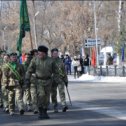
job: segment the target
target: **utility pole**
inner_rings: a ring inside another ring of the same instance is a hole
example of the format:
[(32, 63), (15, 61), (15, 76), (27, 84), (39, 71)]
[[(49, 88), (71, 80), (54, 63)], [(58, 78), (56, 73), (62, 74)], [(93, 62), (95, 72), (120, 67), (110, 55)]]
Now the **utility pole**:
[(96, 1), (95, 0), (92, 2), (94, 2), (93, 6), (94, 4), (94, 28), (95, 32), (96, 46), (96, 64), (97, 68), (99, 64), (98, 57), (98, 43), (97, 39), (98, 41), (97, 34), (97, 29), (98, 31), (97, 26), (96, 12), (96, 7), (95, 3)]

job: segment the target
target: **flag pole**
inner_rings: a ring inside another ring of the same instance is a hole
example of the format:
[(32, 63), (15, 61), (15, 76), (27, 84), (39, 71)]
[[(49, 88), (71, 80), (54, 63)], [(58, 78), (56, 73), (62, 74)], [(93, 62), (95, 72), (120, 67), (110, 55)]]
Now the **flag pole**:
[(29, 32), (31, 45), (31, 49), (33, 50), (33, 44), (32, 40), (31, 29)]
[[(32, 39), (31, 28), (29, 32), (29, 33), (31, 45), (31, 49), (33, 50), (33, 44)], [(30, 20), (29, 23), (30, 25)], [(27, 1), (26, 0), (26, 2), (27, 2)], [(29, 14), (29, 11), (28, 12)]]

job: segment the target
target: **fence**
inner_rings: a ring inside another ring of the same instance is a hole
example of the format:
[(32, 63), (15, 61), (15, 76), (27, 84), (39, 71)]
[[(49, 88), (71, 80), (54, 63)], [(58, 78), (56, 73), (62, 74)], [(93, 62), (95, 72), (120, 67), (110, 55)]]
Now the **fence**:
[(125, 77), (126, 75), (126, 66), (121, 66), (114, 65), (110, 66), (104, 66), (106, 67), (100, 66), (97, 68), (90, 67), (89, 70), (89, 74), (91, 75), (106, 76), (120, 76)]

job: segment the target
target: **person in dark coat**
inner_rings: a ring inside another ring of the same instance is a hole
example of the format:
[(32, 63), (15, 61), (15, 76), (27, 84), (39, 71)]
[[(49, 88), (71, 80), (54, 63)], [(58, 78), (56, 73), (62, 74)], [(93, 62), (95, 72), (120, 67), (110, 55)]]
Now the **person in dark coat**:
[(66, 57), (64, 61), (65, 67), (65, 69), (68, 76), (68, 74), (69, 72), (71, 76), (71, 61), (72, 63), (70, 56), (68, 55), (66, 55)]
[(89, 56), (90, 55), (86, 54), (86, 58), (84, 60), (84, 73), (85, 73), (89, 72), (90, 61)]

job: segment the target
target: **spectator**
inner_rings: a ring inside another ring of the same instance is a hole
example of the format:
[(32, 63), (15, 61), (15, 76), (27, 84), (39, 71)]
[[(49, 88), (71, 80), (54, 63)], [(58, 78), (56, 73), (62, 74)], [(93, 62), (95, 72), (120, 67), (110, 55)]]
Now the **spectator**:
[(89, 72), (89, 68), (90, 62), (89, 56), (90, 55), (86, 54), (86, 58), (84, 60), (84, 73), (88, 73)]
[(61, 55), (61, 58), (64, 64), (65, 60), (64, 55)]
[(81, 69), (80, 74), (81, 76), (84, 72), (84, 62), (82, 57), (80, 56), (79, 55), (80, 66), (81, 68), (79, 70)]
[(107, 65), (113, 65), (113, 58), (109, 52), (107, 60)]
[(66, 57), (64, 61), (65, 67), (65, 69), (67, 74), (67, 76), (69, 72), (71, 76), (71, 60), (70, 56), (66, 55)]
[(74, 76), (75, 80), (78, 74), (78, 72), (77, 67), (79, 70), (78, 65), (79, 67), (80, 63), (76, 56), (74, 56), (74, 58), (72, 62), (72, 66), (74, 67)]

